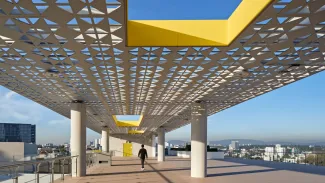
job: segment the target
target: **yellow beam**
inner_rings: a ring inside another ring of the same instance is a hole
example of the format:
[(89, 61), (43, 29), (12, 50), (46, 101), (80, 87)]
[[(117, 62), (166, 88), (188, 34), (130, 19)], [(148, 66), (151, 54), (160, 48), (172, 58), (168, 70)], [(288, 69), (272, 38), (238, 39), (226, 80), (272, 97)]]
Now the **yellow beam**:
[(238, 7), (233, 13), (228, 20), (127, 20), (127, 46), (228, 46), (273, 0), (243, 0)]
[(252, 22), (253, 22), (256, 17), (274, 0), (243, 0), (237, 8), (232, 14), (228, 20), (228, 25), (227, 29), (228, 37), (228, 45), (238, 36), (239, 36), (242, 31)]
[(127, 32), (127, 36), (128, 46), (186, 46), (191, 45), (195, 43), (195, 46), (213, 45), (215, 44), (222, 45), (226, 45), (227, 42), (226, 29), (222, 28), (221, 30), (219, 27), (227, 27), (227, 20), (152, 20), (154, 21), (146, 20), (134, 20), (128, 21)]
[(143, 114), (142, 116), (141, 114), (139, 120), (118, 120), (116, 116), (117, 115), (112, 115), (113, 118), (115, 122), (118, 127), (138, 127), (140, 124), (143, 118)]
[(145, 132), (141, 130), (130, 130), (129, 129), (128, 134), (142, 134)]

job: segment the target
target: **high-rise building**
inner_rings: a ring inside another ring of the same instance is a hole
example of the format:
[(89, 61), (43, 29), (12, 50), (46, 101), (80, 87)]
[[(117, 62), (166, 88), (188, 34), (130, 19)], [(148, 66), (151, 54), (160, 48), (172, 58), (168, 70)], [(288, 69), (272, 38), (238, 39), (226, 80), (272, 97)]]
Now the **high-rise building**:
[(34, 143), (35, 145), (36, 139), (36, 125), (26, 124), (6, 123), (0, 123), (0, 142), (17, 142)]
[(286, 152), (286, 148), (285, 147), (281, 147), (281, 145), (280, 144), (276, 144), (275, 147), (267, 147), (265, 148), (264, 159), (266, 161), (271, 161), (280, 160), (284, 156)]
[(231, 141), (231, 144), (229, 145), (229, 149), (236, 150), (240, 149), (239, 148), (239, 142), (237, 141)]
[(285, 147), (281, 147), (281, 145), (280, 144), (276, 144), (275, 149), (277, 157), (276, 156), (277, 160), (278, 160), (284, 156), (286, 152), (286, 148)]
[(94, 146), (95, 148), (99, 148), (101, 144), (101, 139), (99, 138), (100, 139), (95, 139), (94, 144)]
[(273, 147), (267, 147), (266, 146), (265, 151), (263, 159), (264, 157), (264, 161), (274, 161), (275, 157), (275, 148)]

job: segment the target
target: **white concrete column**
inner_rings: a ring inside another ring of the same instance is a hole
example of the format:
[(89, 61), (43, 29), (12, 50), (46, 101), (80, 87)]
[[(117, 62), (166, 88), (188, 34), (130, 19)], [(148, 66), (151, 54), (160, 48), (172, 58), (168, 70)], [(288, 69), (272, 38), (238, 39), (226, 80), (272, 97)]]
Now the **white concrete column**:
[(203, 178), (206, 177), (207, 173), (207, 116), (206, 105), (203, 101), (199, 103), (195, 103), (192, 107), (192, 111), (191, 132), (191, 177), (199, 178)]
[(101, 140), (102, 152), (109, 152), (109, 128), (103, 128), (102, 131), (102, 136)]
[(154, 133), (152, 136), (152, 146), (151, 144), (152, 148), (152, 157), (155, 158), (156, 156), (156, 136)]
[(79, 103), (71, 103), (71, 140), (70, 144), (71, 152), (71, 156), (78, 156), (78, 158), (73, 158), (72, 161), (72, 177), (78, 177), (85, 176), (86, 174), (86, 108), (85, 104)]
[(158, 161), (161, 162), (165, 161), (165, 129), (162, 128), (158, 130)]

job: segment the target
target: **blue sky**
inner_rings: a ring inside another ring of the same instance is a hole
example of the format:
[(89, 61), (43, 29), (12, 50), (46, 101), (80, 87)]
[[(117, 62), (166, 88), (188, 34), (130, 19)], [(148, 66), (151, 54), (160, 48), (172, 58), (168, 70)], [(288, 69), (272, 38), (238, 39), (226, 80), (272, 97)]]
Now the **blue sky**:
[(192, 19), (190, 20), (201, 19), (228, 19), (232, 12), (237, 8), (241, 1), (242, 0), (206, 0), (202, 1), (198, 0), (129, 0), (128, 3), (129, 10), (128, 13), (128, 18), (132, 20), (138, 19), (139, 20), (160, 20), (164, 19), (181, 20), (185, 20)]
[[(70, 123), (69, 119), (62, 116), (38, 104), (4, 87), (0, 86), (0, 123), (19, 123), (36, 124), (36, 143), (40, 143), (42, 144), (50, 142), (59, 143), (70, 142)], [(99, 134), (93, 131), (88, 129), (87, 132), (87, 139), (88, 141), (99, 137)]]
[[(241, 138), (271, 141), (272, 140), (291, 141), (295, 142), (300, 141), (325, 141), (325, 135), (324, 131), (325, 127), (325, 72), (323, 72), (256, 98), (216, 114), (208, 118), (208, 140), (217, 140), (233, 138)], [(3, 87), (0, 86), (0, 122), (29, 123), (37, 125), (37, 143), (44, 143), (51, 142), (58, 143), (69, 142), (70, 136), (70, 123), (68, 119)], [(129, 19), (136, 19), (166, 19), (226, 19), (238, 5), (240, 1), (236, 0), (227, 1), (221, 0), (196, 1), (192, 0), (129, 0)], [(166, 139), (190, 140), (190, 125), (184, 127), (167, 134)], [(101, 137), (95, 131), (87, 130), (87, 141)]]
[[(325, 71), (286, 86), (245, 102), (209, 117), (208, 120), (208, 140), (214, 140), (229, 139), (233, 138), (252, 139), (270, 141), (310, 142), (315, 141), (320, 142), (325, 140), (325, 135), (324, 131), (325, 127)], [(175, 139), (186, 140), (190, 139), (190, 125), (184, 127), (169, 133), (167, 136), (168, 139)]]

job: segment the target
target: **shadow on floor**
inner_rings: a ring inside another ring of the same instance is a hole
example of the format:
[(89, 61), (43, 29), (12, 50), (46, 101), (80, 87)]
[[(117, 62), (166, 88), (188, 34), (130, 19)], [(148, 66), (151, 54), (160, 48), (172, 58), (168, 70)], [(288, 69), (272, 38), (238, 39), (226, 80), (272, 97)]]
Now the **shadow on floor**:
[(139, 161), (139, 159), (130, 159), (126, 160), (112, 160), (112, 162), (126, 161)]
[[(112, 166), (135, 166), (136, 165), (141, 166), (141, 164), (139, 163), (135, 164), (112, 164)], [(152, 164), (159, 164), (157, 163), (149, 163)], [(139, 161), (140, 163), (140, 160)]]
[(221, 173), (213, 174), (208, 174), (207, 177), (218, 177), (223, 176), (238, 175), (245, 174), (260, 173), (267, 172), (278, 171), (280, 170), (274, 169), (266, 169), (264, 170), (254, 170), (248, 171), (232, 172)]
[(160, 176), (168, 183), (172, 183), (172, 181), (162, 174), (161, 174), (159, 170), (155, 169), (151, 164), (152, 163), (147, 163), (148, 166), (152, 168), (154, 172), (155, 172)]
[[(266, 167), (270, 169), (254, 170), (235, 172), (229, 172), (212, 174), (206, 175), (209, 177), (228, 176), (235, 175), (248, 174), (268, 172), (285, 170), (292, 171), (321, 175), (325, 176), (325, 167), (319, 167), (311, 165), (305, 165), (293, 164), (274, 162), (270, 162), (255, 160), (250, 160), (231, 158), (227, 158), (223, 160), (217, 160), (220, 161), (235, 163), (238, 163), (234, 165), (224, 166), (216, 166), (208, 167), (208, 169), (229, 168), (236, 167), (251, 166), (255, 166)], [(157, 169), (152, 165), (160, 163), (151, 163), (147, 161), (145, 165), (150, 167), (150, 170), (142, 171), (136, 171), (105, 173), (93, 174), (89, 174), (86, 176), (93, 176), (116, 175), (140, 174), (145, 173), (157, 173), (161, 177), (167, 182), (169, 183), (172, 181), (162, 174), (162, 172), (176, 171), (189, 171), (191, 167), (181, 168)], [(140, 161), (137, 159), (133, 160), (113, 160), (116, 164), (112, 166), (139, 166), (140, 168), (140, 163), (128, 164), (118, 164), (118, 161)], [(178, 159), (168, 160), (169, 161), (190, 161), (188, 160)]]
[(164, 160), (168, 162), (169, 161), (192, 161), (189, 159), (168, 159)]
[[(156, 173), (172, 171), (182, 171), (191, 170), (191, 168), (183, 168), (165, 169), (158, 169), (160, 170), (155, 169), (152, 165), (154, 163), (147, 163), (146, 165), (152, 168), (152, 170), (141, 171), (123, 172), (104, 173), (94, 174), (89, 174), (86, 176), (96, 176), (113, 175), (118, 175), (131, 174), (148, 173), (156, 172)], [(246, 166), (250, 166), (248, 165), (232, 165), (230, 166), (220, 166), (208, 167), (207, 169), (225, 168), (241, 167)], [(135, 164), (138, 165), (139, 165), (140, 168), (140, 164)], [(121, 166), (119, 165), (114, 165), (117, 166)]]
[(219, 161), (231, 162), (232, 163), (237, 163), (246, 165), (251, 166), (258, 166), (271, 168), (277, 170), (282, 170), (293, 171), (303, 173), (307, 173), (312, 174), (321, 175), (325, 176), (325, 167), (310, 165), (298, 164), (294, 164), (278, 162), (267, 161), (259, 160), (251, 160), (235, 158), (228, 158)]

